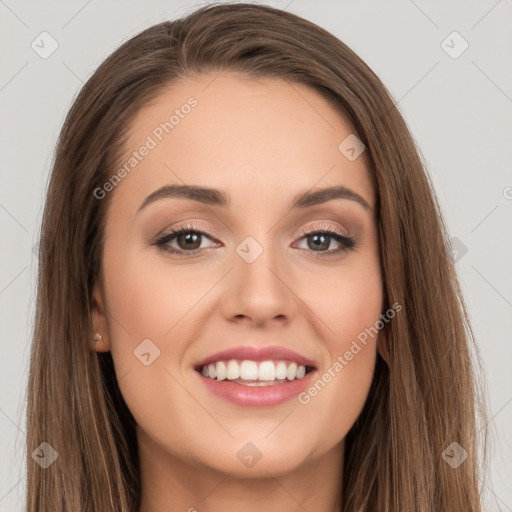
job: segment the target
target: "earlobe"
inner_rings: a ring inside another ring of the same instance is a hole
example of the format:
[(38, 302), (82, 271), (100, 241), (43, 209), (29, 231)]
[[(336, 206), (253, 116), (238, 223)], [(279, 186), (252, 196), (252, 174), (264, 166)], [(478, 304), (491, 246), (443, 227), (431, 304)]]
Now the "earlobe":
[(93, 331), (90, 335), (90, 343), (93, 350), (99, 352), (106, 352), (111, 350), (107, 315), (105, 311), (104, 302), (99, 285), (95, 282), (92, 295), (92, 305), (91, 310)]

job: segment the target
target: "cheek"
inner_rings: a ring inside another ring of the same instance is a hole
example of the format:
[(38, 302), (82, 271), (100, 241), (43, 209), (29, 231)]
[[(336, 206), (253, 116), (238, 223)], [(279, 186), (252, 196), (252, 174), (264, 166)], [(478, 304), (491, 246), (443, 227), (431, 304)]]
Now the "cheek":
[(356, 260), (352, 259), (350, 264), (342, 265), (335, 271), (321, 275), (317, 274), (303, 284), (302, 296), (308, 297), (308, 304), (320, 320), (323, 327), (318, 334), (324, 341), (329, 357), (322, 361), (322, 366), (315, 381), (299, 398), (299, 403), (314, 416), (319, 423), (325, 425), (326, 441), (333, 443), (346, 435), (358, 417), (364, 405), (372, 382), (376, 359), (376, 343), (379, 332), (378, 328), (383, 302), (383, 290), (379, 264), (375, 255), (367, 254)]
[[(126, 253), (122, 260), (105, 257), (105, 268), (111, 269), (105, 277), (109, 311), (115, 320), (111, 327), (125, 339), (128, 332), (133, 343), (147, 338), (163, 341), (172, 331), (191, 307), (199, 301), (209, 280), (201, 280), (194, 272), (180, 270), (179, 266), (168, 265), (162, 260), (148, 257), (149, 251), (135, 251)], [(114, 344), (119, 340), (113, 335)], [(184, 326), (179, 324), (180, 329)]]
[(315, 418), (315, 422), (323, 432), (325, 437), (321, 448), (333, 446), (347, 435), (363, 409), (372, 383), (377, 353), (376, 346), (378, 331), (373, 330), (381, 312), (380, 305), (380, 296), (378, 289), (373, 291), (373, 295), (350, 293), (350, 287), (346, 287), (347, 294), (338, 294), (339, 300), (347, 299), (345, 303), (336, 309), (336, 314), (331, 325), (335, 332), (326, 343), (329, 357), (319, 370), (315, 380), (298, 397), (298, 401), (304, 409), (306, 418)]
[(309, 322), (313, 325), (322, 326), (322, 331), (317, 333), (320, 339), (325, 340), (332, 356), (340, 352), (344, 352), (347, 342), (356, 337), (366, 328), (374, 325), (382, 312), (383, 300), (383, 290), (380, 267), (378, 257), (369, 250), (358, 254), (351, 255), (335, 267), (310, 267), (308, 272), (300, 272), (294, 278), (298, 286), (298, 295), (304, 298), (310, 310), (317, 318), (316, 322)]
[(157, 425), (174, 425), (175, 431), (186, 430), (173, 419), (174, 415), (168, 416), (168, 409), (181, 411), (190, 408), (190, 398), (173, 377), (181, 381), (181, 376), (176, 370), (193, 328), (187, 321), (187, 313), (204, 293), (201, 286), (192, 285), (178, 268), (149, 257), (151, 250), (120, 250), (112, 244), (110, 248), (105, 247), (105, 285), (110, 324), (111, 351), (119, 387), (126, 403), (137, 423), (150, 431)]

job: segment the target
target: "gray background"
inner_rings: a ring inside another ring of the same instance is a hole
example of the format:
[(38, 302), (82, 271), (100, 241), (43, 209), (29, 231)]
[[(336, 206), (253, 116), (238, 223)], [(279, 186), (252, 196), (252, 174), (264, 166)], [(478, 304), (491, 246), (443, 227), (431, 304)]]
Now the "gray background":
[[(368, 63), (393, 93), (428, 165), (457, 251), (457, 268), (468, 304), (486, 371), (491, 433), (494, 439), (489, 476), (485, 486), (487, 511), (512, 511), (512, 273), (509, 268), (512, 261), (512, 129), (512, 0), (453, 1), (398, 0), (381, 2), (283, 0), (262, 3), (284, 8), (322, 26), (345, 42)], [(25, 396), (36, 281), (36, 259), (34, 252), (54, 146), (64, 117), (80, 87), (102, 60), (126, 39), (154, 23), (174, 18), (191, 10), (200, 2), (184, 1), (30, 1), (0, 0), (0, 110), (1, 114), (0, 225), (3, 249), (0, 253), (0, 318), (2, 329), (2, 355), (0, 359), (0, 512), (21, 511), (24, 504)], [(44, 60), (30, 46), (45, 30), (59, 43), (56, 51)], [(456, 30), (470, 46), (455, 59), (464, 42), (450, 35)]]

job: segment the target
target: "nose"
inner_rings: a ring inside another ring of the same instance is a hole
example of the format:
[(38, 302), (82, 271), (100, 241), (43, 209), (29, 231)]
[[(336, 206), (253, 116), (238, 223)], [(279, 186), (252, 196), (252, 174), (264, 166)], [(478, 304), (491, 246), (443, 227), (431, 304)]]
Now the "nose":
[(225, 318), (232, 322), (247, 323), (257, 326), (263, 326), (270, 322), (288, 323), (293, 317), (297, 299), (293, 292), (293, 282), (291, 282), (290, 272), (286, 270), (286, 261), (278, 259), (271, 251), (265, 248), (260, 256), (250, 263), (236, 255), (234, 259), (235, 265), (227, 279), (222, 308)]

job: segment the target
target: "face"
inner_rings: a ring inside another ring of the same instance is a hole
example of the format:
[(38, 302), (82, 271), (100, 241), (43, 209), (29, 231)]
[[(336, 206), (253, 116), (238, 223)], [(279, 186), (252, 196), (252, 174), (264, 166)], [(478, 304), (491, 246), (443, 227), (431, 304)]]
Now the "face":
[[(95, 346), (98, 351), (111, 350), (120, 390), (137, 423), (140, 451), (162, 468), (188, 466), (248, 476), (278, 475), (297, 470), (318, 459), (341, 460), (344, 438), (360, 414), (370, 387), (381, 333), (362, 342), (362, 333), (378, 321), (384, 305), (375, 218), (375, 195), (364, 155), (350, 159), (337, 148), (354, 131), (324, 98), (306, 86), (277, 79), (252, 79), (226, 71), (177, 81), (140, 112), (132, 124), (122, 164), (128, 164), (97, 196), (112, 194), (106, 218), (101, 281), (95, 287), (94, 327), (104, 338)], [(316, 192), (338, 186), (338, 194), (296, 201), (301, 194)], [(183, 195), (176, 189), (185, 185), (210, 189)]]

